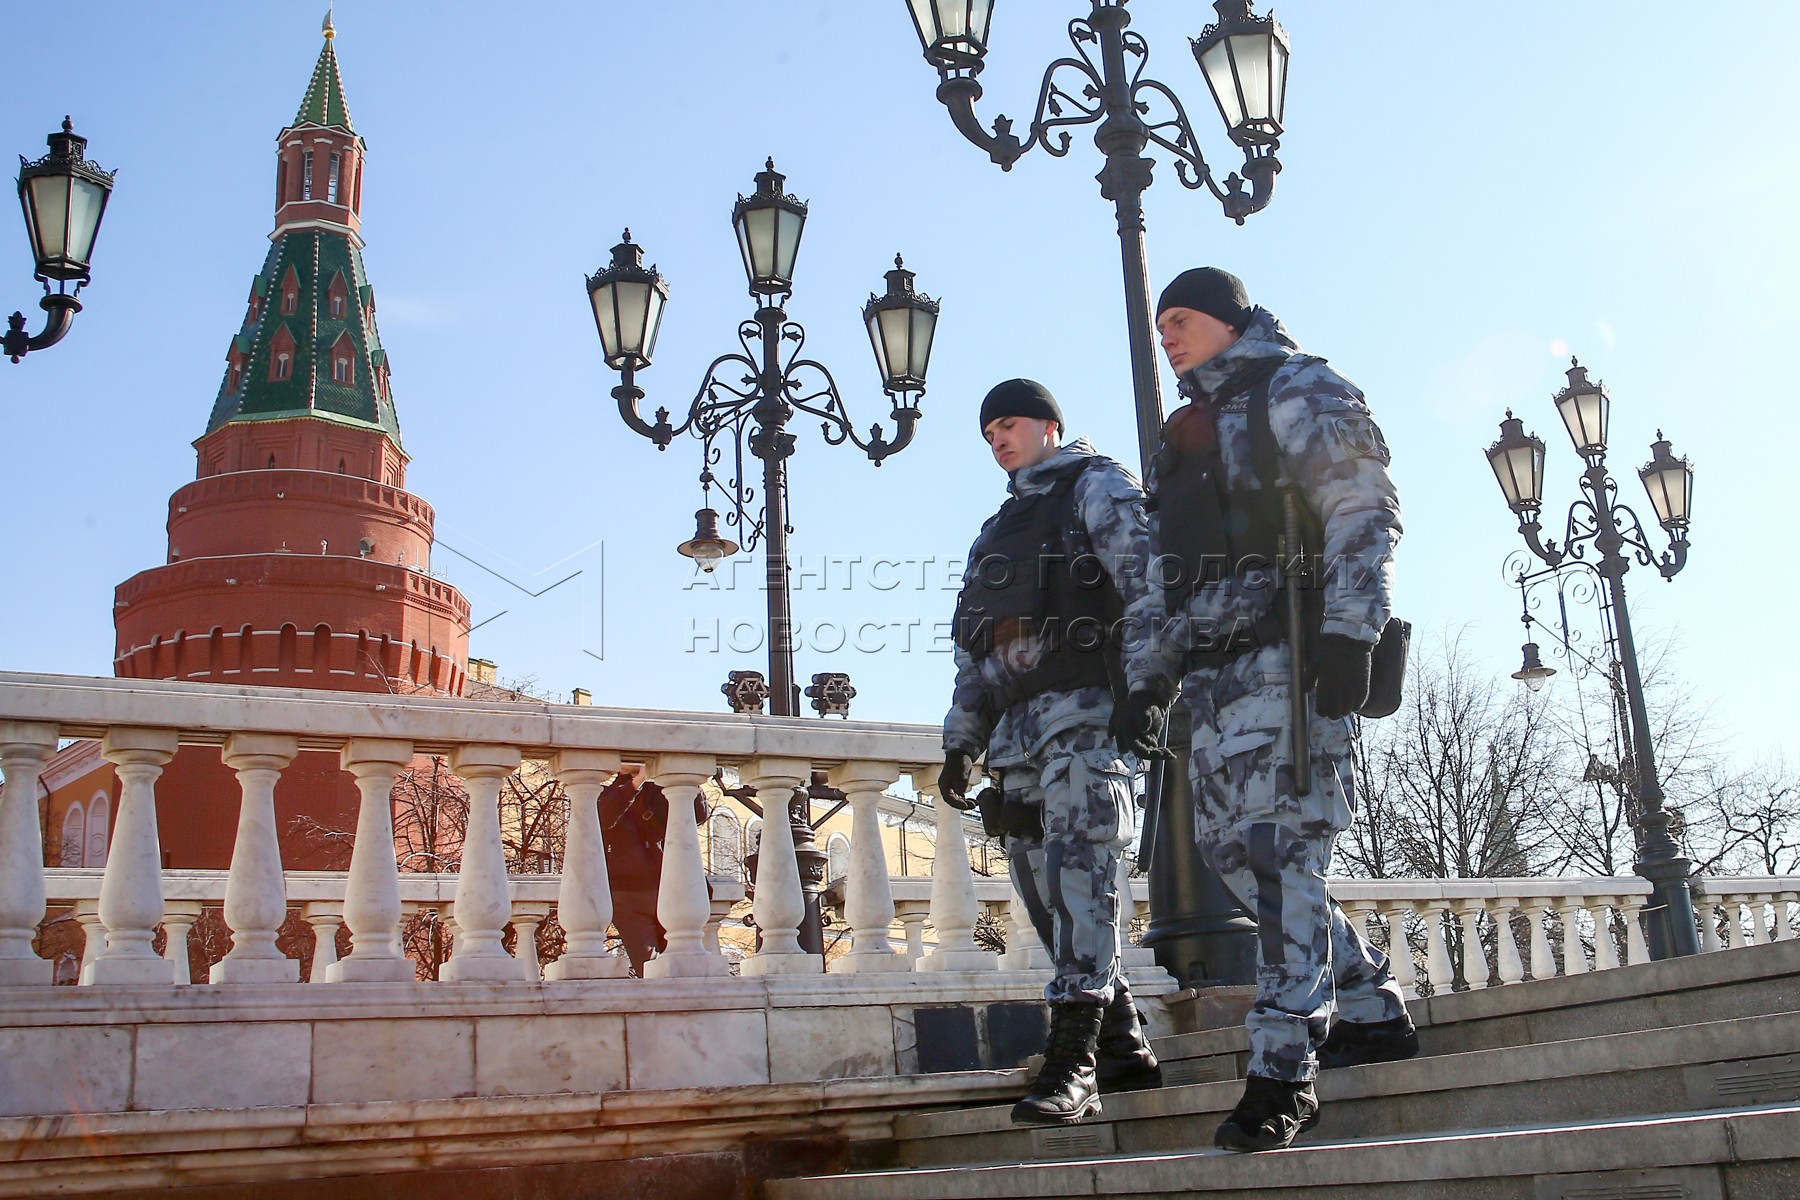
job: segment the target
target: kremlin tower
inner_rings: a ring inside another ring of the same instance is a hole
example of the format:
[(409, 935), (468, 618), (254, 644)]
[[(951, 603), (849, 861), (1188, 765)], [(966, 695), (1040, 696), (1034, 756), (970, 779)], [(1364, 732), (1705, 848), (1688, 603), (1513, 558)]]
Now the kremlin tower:
[(203, 436), (197, 442), (197, 478), (170, 496), (168, 561), (132, 576), (115, 590), (116, 676), (447, 696), (463, 694), (470, 608), (459, 591), (429, 575), (433, 507), (404, 489), (407, 461), (390, 386), (390, 365), (377, 333), (375, 296), (362, 261), (361, 213), (366, 147), (348, 111), (328, 17), (324, 44), (295, 120), (279, 134), (274, 231), (262, 269), (252, 282), (243, 321), (229, 345), (225, 375)]
[[(459, 591), (429, 575), (433, 507), (404, 489), (407, 462), (391, 391), (389, 362), (377, 332), (375, 298), (362, 258), (361, 214), (366, 146), (349, 117), (328, 17), (324, 44), (296, 118), (279, 136), (272, 243), (227, 351), (225, 375), (197, 450), (197, 478), (169, 498), (167, 562), (130, 577), (114, 593), (117, 677), (441, 696), (464, 694), (470, 605)], [(183, 746), (157, 785), (158, 827), (165, 867), (223, 869), (230, 865), (241, 786), (214, 746)], [(291, 869), (343, 869), (343, 847), (315, 833), (355, 828), (359, 793), (332, 753), (304, 750), (281, 775), (275, 798), (284, 865)], [(117, 779), (94, 741), (65, 746), (48, 764), (47, 863), (65, 866), (103, 866), (118, 798)]]

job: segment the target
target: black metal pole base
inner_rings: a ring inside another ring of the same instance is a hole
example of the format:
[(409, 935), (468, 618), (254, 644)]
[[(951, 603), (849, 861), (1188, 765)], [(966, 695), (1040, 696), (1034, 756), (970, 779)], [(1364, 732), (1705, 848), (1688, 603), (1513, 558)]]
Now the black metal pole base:
[(1158, 963), (1184, 987), (1254, 984), (1257, 964), (1256, 925), (1200, 853), (1195, 837), (1194, 804), (1187, 770), (1191, 717), (1185, 707), (1177, 707), (1171, 715), (1169, 747), (1174, 756), (1159, 773), (1162, 787), (1153, 807), (1156, 815), (1149, 880), (1151, 919), (1142, 943), (1152, 948)]
[(1650, 881), (1653, 889), (1650, 904), (1646, 909), (1646, 944), (1652, 959), (1658, 961), (1670, 958), (1698, 954), (1701, 949), (1689, 877), (1690, 864), (1684, 859), (1636, 864), (1635, 872)]

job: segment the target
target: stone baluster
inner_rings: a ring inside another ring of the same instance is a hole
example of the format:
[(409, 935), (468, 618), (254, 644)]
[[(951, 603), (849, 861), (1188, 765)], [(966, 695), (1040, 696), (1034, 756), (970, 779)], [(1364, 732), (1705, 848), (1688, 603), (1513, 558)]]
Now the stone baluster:
[(960, 811), (941, 799), (934, 784), (922, 791), (932, 798), (936, 821), (936, 832), (929, 917), (937, 932), (937, 946), (914, 964), (916, 969), (928, 971), (990, 970), (998, 968), (998, 956), (980, 949), (972, 939), (978, 909)]
[(1744, 947), (1745, 941), (1740, 900), (1734, 896), (1725, 897), (1722, 905), (1727, 919), (1727, 947), (1734, 949)]
[(1790, 904), (1800, 904), (1800, 892), (1786, 892), (1777, 897), (1777, 916), (1779, 921), (1784, 921), (1786, 931), (1783, 936), (1790, 938), (1800, 938), (1800, 912), (1790, 911)]
[(1000, 958), (1001, 967), (1008, 970), (1036, 970), (1053, 968), (1054, 964), (1031, 921), (1026, 906), (1015, 887), (1008, 904), (1007, 950)]
[(235, 733), (228, 738), (221, 759), (236, 772), (240, 787), (240, 811), (225, 895), (224, 918), (232, 933), (231, 950), (209, 971), (211, 983), (297, 982), (299, 965), (276, 948), (276, 936), (287, 915), (287, 900), (274, 806), (274, 791), (280, 775), (298, 753), (298, 740), (293, 736)]
[(1603, 896), (1594, 898), (1592, 910), (1595, 924), (1594, 952), (1594, 967), (1596, 971), (1616, 968), (1620, 965), (1611, 913), (1611, 907), (1617, 904), (1617, 897)]
[(924, 953), (923, 929), (929, 917), (929, 904), (915, 901), (896, 902), (897, 919), (902, 924), (905, 942), (904, 953), (911, 964), (916, 964), (923, 959)]
[(806, 914), (789, 813), (795, 788), (805, 786), (811, 778), (811, 764), (805, 759), (767, 757), (754, 760), (741, 773), (755, 790), (764, 812), (753, 910), (761, 937), (759, 949), (739, 967), (743, 975), (808, 974), (823, 971), (823, 959), (808, 953), (800, 947), (797, 934)]
[[(1622, 896), (1620, 909), (1625, 928), (1627, 965), (1637, 965), (1649, 961), (1649, 954), (1641, 923), (1641, 918), (1644, 906), (1641, 898), (1634, 896)], [(1711, 906), (1702, 899), (1699, 905), (1701, 920), (1703, 949), (1716, 949), (1716, 930), (1712, 931), (1713, 946), (1707, 948), (1705, 935), (1713, 920)]]
[(622, 765), (617, 752), (590, 750), (563, 750), (551, 758), (550, 769), (566, 790), (569, 806), (563, 873), (559, 886), (557, 915), (567, 937), (563, 954), (543, 970), (548, 981), (623, 977), (629, 973), (629, 960), (607, 950), (607, 930), (614, 914), (597, 803), (600, 791)]
[(204, 904), (198, 901), (166, 901), (162, 922), (165, 936), (165, 948), (162, 957), (168, 965), (171, 981), (177, 985), (190, 985), (192, 981), (189, 947), (191, 931), (204, 914)]
[(1749, 897), (1749, 909), (1751, 917), (1751, 945), (1765, 945), (1771, 941), (1765, 910), (1769, 900), (1767, 894), (1756, 894)]
[(1585, 911), (1585, 906), (1579, 899), (1568, 899), (1560, 908), (1563, 924), (1563, 971), (1565, 975), (1583, 974), (1589, 970), (1580, 934), (1580, 918)]
[(309, 979), (312, 983), (326, 983), (329, 969), (338, 962), (337, 935), (344, 918), (344, 904), (337, 902), (321, 901), (304, 904), (301, 915), (311, 928), (314, 936), (314, 946), (310, 964)]
[(394, 838), (391, 794), (399, 773), (412, 761), (413, 751), (410, 741), (360, 738), (349, 741), (341, 752), (341, 765), (355, 777), (360, 795), (359, 814), (342, 915), (352, 934), (351, 954), (327, 966), (325, 978), (331, 982), (404, 982), (416, 979), (416, 968), (403, 952), (400, 933), (401, 907)]
[(1488, 986), (1489, 968), (1481, 936), (1480, 919), (1485, 907), (1485, 901), (1480, 898), (1469, 898), (1459, 902), (1457, 906), (1462, 924), (1462, 943), (1465, 984), (1469, 990), (1481, 990)]
[(1513, 921), (1519, 910), (1519, 902), (1509, 899), (1500, 899), (1497, 903), (1497, 914), (1495, 915), (1497, 974), (1502, 986), (1520, 983), (1524, 978), (1524, 965), (1520, 955), (1513, 927)]
[(704, 933), (704, 943), (708, 951), (716, 955), (722, 955), (723, 951), (720, 936), (722, 927), (736, 902), (730, 895), (712, 895), (709, 901), (709, 913)]
[(896, 763), (853, 760), (832, 771), (833, 785), (845, 791), (853, 811), (850, 863), (846, 885), (845, 916), (851, 930), (853, 948), (830, 966), (830, 971), (850, 973), (911, 970), (911, 961), (893, 946), (888, 934), (896, 915), (884, 842), (879, 821), (879, 804), (882, 794), (900, 775)]
[[(1707, 953), (1718, 951), (1724, 947), (1719, 933), (1719, 926), (1721, 915), (1718, 904), (1710, 897), (1700, 897), (1698, 906), (1699, 928), (1702, 952)], [(1634, 952), (1633, 963), (1638, 961)]]
[(50, 723), (0, 722), (0, 770), (4, 770), (5, 788), (0, 790), (0, 986), (52, 984), (54, 964), (38, 955), (31, 944), (47, 908), (44, 874), (43, 833), (39, 819), (38, 793), (43, 767), (57, 749), (58, 727)]
[(646, 768), (665, 793), (669, 806), (663, 868), (658, 893), (658, 918), (666, 932), (666, 949), (645, 965), (644, 975), (654, 978), (721, 976), (730, 974), (730, 966), (719, 952), (707, 946), (706, 929), (711, 912), (711, 902), (693, 810), (695, 796), (717, 766), (712, 755), (675, 753), (659, 756)]
[(1447, 947), (1447, 941), (1444, 930), (1444, 919), (1449, 906), (1436, 903), (1426, 903), (1423, 909), (1427, 938), (1427, 952), (1426, 956), (1427, 978), (1432, 986), (1434, 996), (1446, 995), (1453, 989), (1454, 969)]
[(120, 781), (120, 798), (99, 899), (99, 913), (106, 930), (106, 949), (90, 966), (93, 983), (171, 983), (171, 968), (152, 948), (155, 927), (164, 911), (154, 784), (179, 747), (176, 730), (119, 727), (109, 730), (102, 739), (102, 755), (113, 764)]
[(1551, 906), (1551, 901), (1548, 897), (1529, 898), (1525, 903), (1525, 908), (1530, 920), (1530, 970), (1533, 981), (1554, 978), (1558, 971), (1545, 919), (1546, 912)]
[(453, 907), (459, 935), (439, 977), (452, 982), (508, 982), (520, 979), (520, 965), (503, 947), (504, 932), (512, 914), (498, 809), (498, 795), (504, 779), (519, 767), (522, 755), (516, 748), (486, 743), (460, 746), (451, 755), (451, 767), (465, 783), (469, 796), (468, 817)]
[(540, 981), (542, 970), (537, 951), (537, 933), (544, 920), (550, 915), (552, 905), (547, 902), (519, 901), (512, 904), (512, 923), (515, 933), (515, 946), (514, 955), (522, 980), (534, 983)]
[(83, 947), (78, 979), (83, 985), (92, 983), (91, 968), (92, 964), (104, 950), (105, 930), (99, 916), (97, 899), (93, 900), (84, 899), (76, 901), (73, 907), (73, 915), (83, 934)]
[(1406, 917), (1411, 908), (1410, 904), (1389, 904), (1378, 909), (1387, 926), (1387, 951), (1391, 972), (1406, 999), (1418, 999), (1417, 973), (1406, 931)]

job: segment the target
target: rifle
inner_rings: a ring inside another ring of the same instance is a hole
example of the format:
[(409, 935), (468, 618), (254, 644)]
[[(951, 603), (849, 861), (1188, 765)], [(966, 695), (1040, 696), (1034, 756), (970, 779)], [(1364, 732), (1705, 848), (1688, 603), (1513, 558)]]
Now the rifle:
[(1283, 527), (1278, 552), (1284, 563), (1287, 636), (1291, 650), (1290, 701), (1289, 733), (1296, 794), (1304, 797), (1310, 791), (1310, 746), (1304, 664), (1306, 625), (1302, 589), (1306, 581), (1303, 544), (1301, 539), (1298, 503), (1290, 482), (1284, 479), (1280, 484), (1283, 504)]

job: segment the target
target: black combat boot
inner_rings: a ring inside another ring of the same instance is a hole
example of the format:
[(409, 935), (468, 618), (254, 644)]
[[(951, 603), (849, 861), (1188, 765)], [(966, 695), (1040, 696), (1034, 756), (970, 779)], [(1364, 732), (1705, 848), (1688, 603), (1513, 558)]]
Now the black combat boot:
[(1246, 1079), (1246, 1089), (1241, 1100), (1215, 1133), (1215, 1146), (1235, 1151), (1258, 1151), (1288, 1148), (1299, 1132), (1317, 1125), (1319, 1105), (1311, 1083), (1296, 1083), (1251, 1074)]
[(1121, 980), (1116, 986), (1113, 1000), (1105, 1007), (1097, 1040), (1097, 1078), (1100, 1093), (1107, 1094), (1159, 1088), (1164, 1085), (1161, 1069), (1144, 1035), (1138, 1012), (1125, 982)]
[(1418, 1053), (1420, 1045), (1416, 1029), (1409, 1015), (1403, 1013), (1400, 1017), (1385, 1022), (1358, 1023), (1341, 1020), (1334, 1022), (1327, 1037), (1316, 1051), (1320, 1069), (1327, 1069), (1409, 1059)]
[(1050, 1005), (1051, 1021), (1044, 1062), (1025, 1097), (1014, 1106), (1010, 1118), (1017, 1125), (1062, 1125), (1076, 1122), (1102, 1111), (1095, 1077), (1096, 1043), (1104, 1009), (1098, 1004), (1056, 1003)]

